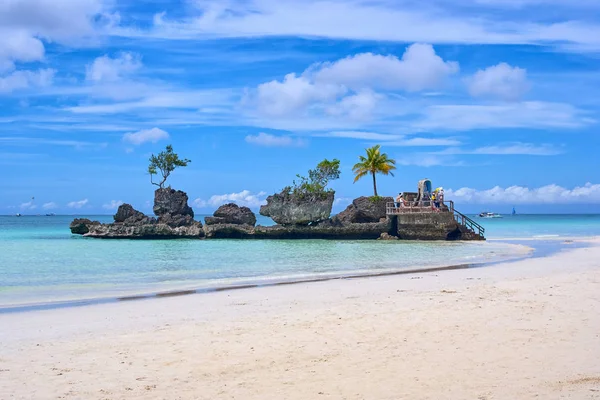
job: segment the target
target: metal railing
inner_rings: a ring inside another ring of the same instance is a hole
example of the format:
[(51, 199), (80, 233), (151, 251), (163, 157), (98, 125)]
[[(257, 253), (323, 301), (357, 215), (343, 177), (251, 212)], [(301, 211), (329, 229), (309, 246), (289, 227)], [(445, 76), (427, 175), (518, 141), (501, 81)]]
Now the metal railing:
[(443, 202), (440, 203), (438, 208), (432, 200), (422, 200), (420, 201), (405, 201), (400, 203), (392, 202), (386, 203), (386, 215), (396, 215), (404, 213), (443, 212), (454, 212), (454, 205), (453, 201)]
[(483, 238), (485, 232), (485, 228), (479, 224), (469, 217), (463, 214), (458, 211), (454, 210), (454, 216), (457, 222), (462, 225), (466, 227)]

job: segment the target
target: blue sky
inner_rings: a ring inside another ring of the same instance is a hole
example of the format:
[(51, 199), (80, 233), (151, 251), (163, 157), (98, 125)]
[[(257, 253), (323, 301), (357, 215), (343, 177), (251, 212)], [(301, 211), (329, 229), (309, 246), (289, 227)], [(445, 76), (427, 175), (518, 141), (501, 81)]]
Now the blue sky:
[(122, 201), (149, 213), (154, 189), (146, 172), (148, 157), (171, 143), (180, 155), (193, 160), (189, 167), (175, 171), (170, 180), (172, 186), (187, 192), (196, 211), (203, 214), (230, 200), (257, 208), (267, 195), (279, 190), (324, 158), (339, 158), (342, 165), (342, 178), (332, 184), (337, 193), (336, 209), (342, 208), (353, 198), (372, 193), (370, 180), (352, 183), (351, 167), (366, 147), (377, 144), (399, 163), (396, 177), (379, 177), (380, 195), (415, 190), (417, 181), (426, 176), (455, 200), (459, 209), (475, 212), (479, 209), (541, 211), (600, 211), (600, 137), (597, 133), (600, 107), (600, 5), (597, 1), (525, 0), (406, 1), (236, 0), (128, 1), (98, 0), (4, 0), (0, 6), (0, 148), (0, 163), (5, 172), (0, 199), (0, 214), (74, 213), (112, 213)]

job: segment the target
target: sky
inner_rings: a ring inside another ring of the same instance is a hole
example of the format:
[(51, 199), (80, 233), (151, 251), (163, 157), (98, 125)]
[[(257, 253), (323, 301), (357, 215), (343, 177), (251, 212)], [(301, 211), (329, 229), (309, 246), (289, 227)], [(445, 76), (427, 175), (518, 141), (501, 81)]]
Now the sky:
[(527, 212), (600, 212), (600, 136), (598, 130), (600, 103), (600, 3), (596, 0), (431, 0), (168, 0), (150, 1), (82, 0), (3, 0), (0, 4), (0, 162), (5, 177), (0, 192), (0, 214), (111, 214), (124, 201), (150, 214), (154, 189), (147, 174), (148, 158), (171, 144), (180, 156), (192, 160), (188, 167), (175, 170), (167, 183), (186, 192), (196, 213), (209, 213), (223, 203), (232, 201), (255, 208), (324, 158), (341, 160), (341, 178), (330, 185), (336, 190), (335, 210), (343, 209), (354, 197), (373, 194), (370, 178), (353, 183), (352, 167), (366, 148), (377, 144), (398, 163), (395, 176), (378, 176), (380, 196), (416, 190), (418, 179), (429, 178), (464, 212), (517, 210)]

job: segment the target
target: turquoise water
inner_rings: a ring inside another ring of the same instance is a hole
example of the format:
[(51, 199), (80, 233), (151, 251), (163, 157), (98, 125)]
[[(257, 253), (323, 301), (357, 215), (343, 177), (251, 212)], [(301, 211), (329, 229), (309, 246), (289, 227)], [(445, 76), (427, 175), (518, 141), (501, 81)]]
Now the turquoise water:
[[(18, 218), (13, 216), (0, 216), (0, 306), (104, 298), (182, 289), (212, 288), (238, 284), (296, 280), (300, 279), (398, 271), (405, 269), (496, 261), (524, 255), (523, 248), (498, 241), (484, 243), (344, 241), (308, 240), (180, 240), (175, 241), (103, 240), (92, 239), (70, 234), (68, 226), (73, 216), (26, 216)], [(600, 235), (600, 216), (518, 216), (500, 219), (476, 220), (484, 225), (488, 238), (517, 238), (555, 235), (568, 236)], [(112, 217), (93, 217), (108, 223)]]

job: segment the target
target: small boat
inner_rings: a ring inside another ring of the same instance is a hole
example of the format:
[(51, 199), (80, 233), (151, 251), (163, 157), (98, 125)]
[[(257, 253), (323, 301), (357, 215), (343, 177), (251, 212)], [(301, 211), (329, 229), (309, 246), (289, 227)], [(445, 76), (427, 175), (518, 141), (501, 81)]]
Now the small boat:
[(501, 218), (503, 217), (499, 214), (490, 212), (481, 212), (479, 215), (479, 217), (484, 218)]
[(14, 216), (19, 217), (23, 216), (19, 213), (18, 213)]
[(44, 215), (48, 216), (54, 216), (57, 214), (53, 213), (48, 213)]
[(514, 207), (513, 206), (512, 213), (513, 216), (516, 215), (516, 211)]

